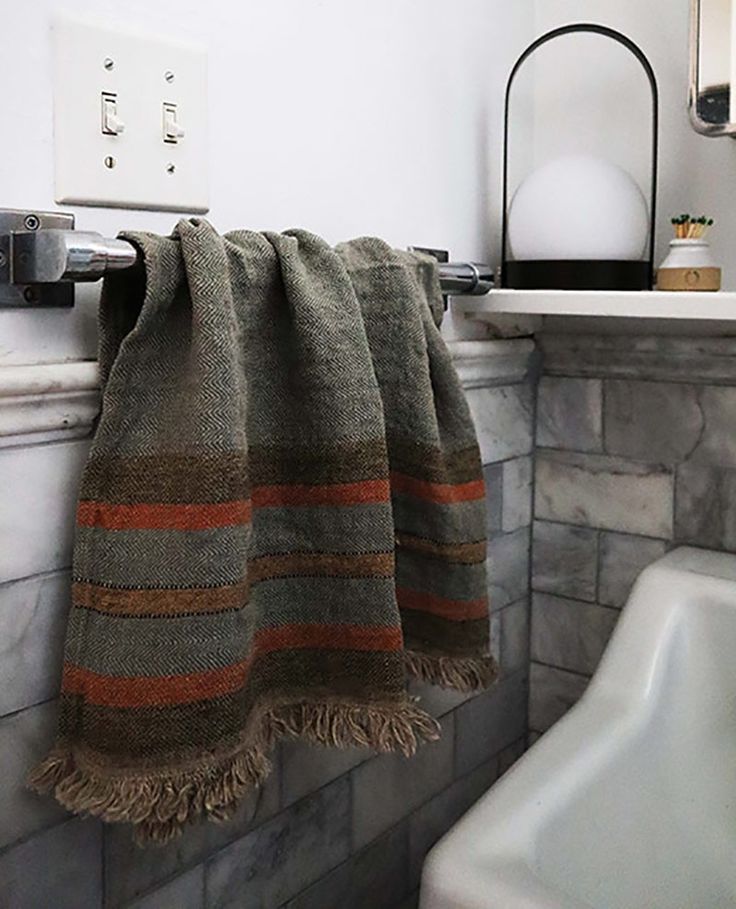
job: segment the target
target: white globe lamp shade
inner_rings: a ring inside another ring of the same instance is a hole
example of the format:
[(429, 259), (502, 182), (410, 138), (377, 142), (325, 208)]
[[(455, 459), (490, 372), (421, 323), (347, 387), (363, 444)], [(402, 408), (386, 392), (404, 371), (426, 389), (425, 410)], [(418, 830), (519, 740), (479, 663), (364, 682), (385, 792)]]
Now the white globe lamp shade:
[(520, 185), (513, 196), (508, 216), (508, 233), (511, 252), (515, 260), (639, 260), (645, 258), (649, 225), (647, 204), (637, 183), (624, 169), (605, 160), (587, 155), (568, 155), (546, 163), (527, 177)]

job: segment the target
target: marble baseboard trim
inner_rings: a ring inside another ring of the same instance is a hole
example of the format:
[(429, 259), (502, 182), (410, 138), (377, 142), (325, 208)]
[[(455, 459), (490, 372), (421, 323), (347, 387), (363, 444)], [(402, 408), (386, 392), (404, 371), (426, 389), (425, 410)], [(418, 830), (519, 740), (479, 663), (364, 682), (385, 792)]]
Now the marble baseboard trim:
[(99, 376), (97, 364), (91, 360), (67, 363), (41, 364), (0, 367), (0, 448), (71, 439), (87, 435), (99, 410)]
[(521, 382), (530, 375), (536, 361), (536, 346), (531, 339), (513, 339), (511, 340), (468, 341), (450, 341), (447, 345), (464, 388), (473, 388)]

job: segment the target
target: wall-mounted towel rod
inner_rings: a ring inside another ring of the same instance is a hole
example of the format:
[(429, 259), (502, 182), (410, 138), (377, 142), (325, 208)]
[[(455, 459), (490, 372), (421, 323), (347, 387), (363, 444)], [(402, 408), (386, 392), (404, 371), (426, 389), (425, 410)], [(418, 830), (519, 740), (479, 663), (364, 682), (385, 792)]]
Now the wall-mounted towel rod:
[[(98, 281), (108, 272), (131, 268), (139, 258), (136, 248), (125, 240), (106, 238), (97, 233), (73, 230), (73, 216), (69, 214), (0, 210), (0, 306), (68, 306), (73, 304), (73, 282)], [(439, 263), (442, 291), (450, 295), (479, 295), (487, 293), (493, 285), (494, 277), (491, 266), (472, 263)]]

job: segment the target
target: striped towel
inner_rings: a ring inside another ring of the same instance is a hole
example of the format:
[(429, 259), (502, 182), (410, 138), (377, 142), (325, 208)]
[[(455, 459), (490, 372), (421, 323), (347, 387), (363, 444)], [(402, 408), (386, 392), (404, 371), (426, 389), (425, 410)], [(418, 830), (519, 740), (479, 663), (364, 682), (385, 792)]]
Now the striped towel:
[(231, 817), (240, 799), (270, 772), (269, 752), (280, 737), (412, 754), (419, 741), (437, 738), (438, 726), (407, 694), (407, 675), (467, 691), (490, 684), (496, 671), (488, 652), (483, 483), (478, 449), (467, 405), (438, 329), (442, 306), (435, 265), (425, 257), (393, 251), (378, 239), (359, 239), (334, 248), (303, 230), (279, 234), (238, 231), (220, 237), (205, 220), (181, 221), (170, 238), (141, 233), (124, 235), (141, 251), (142, 267), (106, 278), (101, 306), (100, 366), (104, 390), (102, 410), (82, 480), (75, 538), (73, 600), (67, 632), (58, 739), (50, 756), (32, 773), (30, 783), (74, 811), (134, 825), (137, 839), (166, 842), (194, 819)]

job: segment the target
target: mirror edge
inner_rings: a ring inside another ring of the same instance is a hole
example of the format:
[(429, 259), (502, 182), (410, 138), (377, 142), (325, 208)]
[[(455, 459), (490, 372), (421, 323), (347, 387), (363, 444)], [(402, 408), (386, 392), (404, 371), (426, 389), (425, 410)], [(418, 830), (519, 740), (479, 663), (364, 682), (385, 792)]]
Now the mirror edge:
[(720, 137), (725, 136), (736, 137), (736, 123), (731, 122), (721, 125), (708, 122), (700, 118), (697, 111), (699, 59), (700, 31), (700, 14), (701, 0), (690, 0), (689, 72), (688, 111), (691, 125), (697, 133), (710, 137)]

